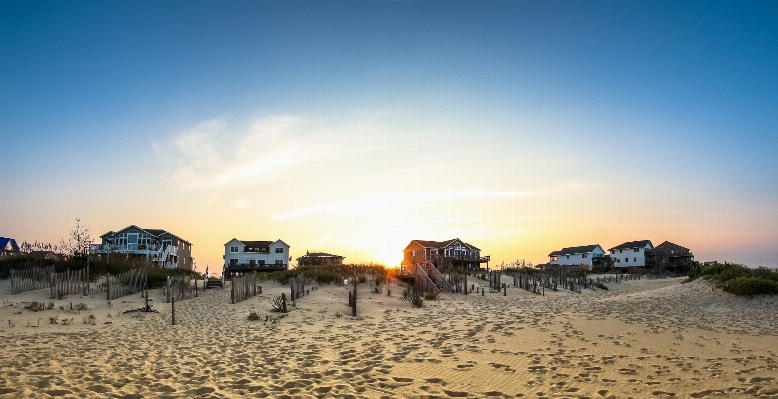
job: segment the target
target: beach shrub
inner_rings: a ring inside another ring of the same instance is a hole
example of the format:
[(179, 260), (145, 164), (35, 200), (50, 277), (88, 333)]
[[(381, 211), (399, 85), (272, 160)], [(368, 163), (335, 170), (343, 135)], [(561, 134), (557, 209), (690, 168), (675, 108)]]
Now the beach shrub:
[(259, 315), (254, 311), (252, 311), (248, 314), (247, 319), (250, 321), (256, 321), (261, 319)]
[(766, 269), (752, 269), (746, 266), (738, 264), (716, 264), (705, 266), (696, 265), (691, 269), (688, 277), (683, 283), (694, 281), (699, 278), (707, 278), (711, 280), (715, 286), (733, 294), (746, 296), (770, 294), (774, 295), (778, 294), (778, 274)]
[(778, 294), (778, 281), (774, 281), (756, 277), (740, 276), (724, 283), (723, 289), (728, 292), (738, 295), (748, 296), (769, 294), (770, 295), (774, 295)]
[(46, 309), (46, 305), (45, 304), (41, 302), (34, 301), (29, 303), (23, 308), (34, 312), (42, 311)]
[(346, 264), (348, 265), (312, 266), (302, 266), (292, 269), (261, 274), (261, 280), (272, 280), (284, 285), (288, 284), (291, 279), (297, 276), (301, 273), (305, 274), (306, 280), (311, 280), (320, 285), (333, 283), (340, 284), (346, 279), (352, 280), (356, 274), (358, 283), (365, 283), (369, 280), (367, 276), (372, 276), (374, 281), (383, 280), (387, 272), (386, 268), (382, 265)]
[(427, 300), (437, 300), (438, 298), (438, 294), (434, 292), (427, 292), (426, 294), (425, 292), (424, 299)]

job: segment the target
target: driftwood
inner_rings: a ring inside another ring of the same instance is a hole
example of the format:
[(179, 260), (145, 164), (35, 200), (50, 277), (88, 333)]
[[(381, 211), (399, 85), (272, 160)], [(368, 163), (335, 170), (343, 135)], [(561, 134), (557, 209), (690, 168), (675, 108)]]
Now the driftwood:
[(283, 292), (281, 296), (274, 299), (272, 305), (272, 311), (277, 312), (286, 313), (287, 311), (286, 301), (286, 297), (284, 293)]
[(145, 306), (140, 308), (127, 310), (122, 313), (126, 313), (139, 312), (152, 313), (159, 313), (159, 311), (152, 309), (153, 305), (148, 304), (148, 301)]

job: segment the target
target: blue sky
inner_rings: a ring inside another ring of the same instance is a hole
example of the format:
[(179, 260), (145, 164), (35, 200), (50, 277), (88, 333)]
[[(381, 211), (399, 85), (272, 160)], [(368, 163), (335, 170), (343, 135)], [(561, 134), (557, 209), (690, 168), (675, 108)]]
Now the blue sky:
[(24, 240), (60, 241), (78, 214), (99, 234), (135, 223), (173, 230), (193, 241), (200, 263), (220, 263), (223, 242), (243, 234), (245, 239), (284, 239), (295, 248), (339, 251), (353, 261), (392, 259), (410, 239), (462, 238), (506, 261), (523, 257), (539, 263), (555, 248), (599, 242), (606, 247), (636, 239), (669, 240), (690, 247), (700, 260), (715, 259), (778, 267), (778, 5), (774, 2), (435, 2), (431, 1), (321, 2), (1, 2), (0, 8), (0, 234)]

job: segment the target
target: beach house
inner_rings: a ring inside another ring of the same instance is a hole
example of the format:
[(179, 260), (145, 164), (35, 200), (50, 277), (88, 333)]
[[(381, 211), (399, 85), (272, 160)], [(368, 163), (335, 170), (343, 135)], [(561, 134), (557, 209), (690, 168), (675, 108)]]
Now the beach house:
[(287, 270), (291, 259), (290, 250), (290, 246), (281, 240), (271, 241), (255, 241), (239, 240), (234, 238), (223, 245), (225, 246), (224, 262), (225, 271), (231, 274), (238, 272), (257, 271), (266, 271)]
[(583, 265), (588, 269), (599, 269), (604, 267), (603, 265), (608, 263), (610, 259), (606, 257), (605, 252), (599, 244), (592, 244), (583, 246), (567, 247), (560, 250), (551, 252), (548, 256), (550, 265), (572, 266), (579, 265)]
[(306, 251), (306, 255), (297, 258), (297, 262), (298, 266), (333, 266), (342, 265), (345, 257), (321, 252), (312, 252)]
[(684, 274), (688, 273), (694, 263), (694, 256), (691, 251), (687, 248), (671, 242), (666, 241), (655, 247), (653, 252), (656, 265), (661, 270), (666, 270), (671, 271), (675, 274)]
[(180, 268), (193, 270), (192, 244), (176, 235), (163, 229), (146, 229), (131, 225), (115, 232), (110, 231), (100, 236), (102, 243), (90, 245), (90, 253), (110, 258), (110, 256), (123, 255), (134, 257), (143, 257), (157, 265), (167, 268)]
[(653, 252), (654, 248), (650, 240), (641, 240), (639, 241), (632, 241), (624, 243), (609, 249), (611, 258), (615, 259), (614, 267), (622, 268), (631, 267), (638, 267), (653, 268), (654, 262)]
[(402, 263), (403, 268), (419, 263), (431, 262), (437, 269), (461, 268), (469, 270), (478, 270), (481, 264), (488, 264), (490, 256), (481, 256), (480, 249), (457, 238), (444, 241), (412, 240), (404, 250), (404, 257)]

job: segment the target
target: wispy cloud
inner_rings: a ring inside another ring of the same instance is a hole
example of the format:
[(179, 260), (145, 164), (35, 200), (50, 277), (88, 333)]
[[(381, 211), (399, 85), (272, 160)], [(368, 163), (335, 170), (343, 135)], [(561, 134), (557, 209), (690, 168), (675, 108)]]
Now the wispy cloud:
[(527, 191), (514, 191), (498, 192), (476, 191), (449, 191), (447, 192), (413, 193), (413, 194), (375, 196), (348, 201), (317, 205), (279, 214), (274, 215), (273, 219), (279, 220), (296, 218), (317, 213), (360, 210), (391, 206), (435, 202), (468, 199), (499, 198), (510, 198), (521, 197), (539, 194), (541, 192)]
[(173, 166), (172, 176), (183, 189), (215, 189), (232, 186), (244, 188), (282, 178), (285, 173), (303, 164), (335, 159), (342, 160), (357, 156), (365, 157), (373, 153), (404, 145), (384, 139), (375, 140), (374, 127), (363, 120), (352, 121), (336, 126), (323, 124), (319, 121), (310, 121), (290, 116), (277, 116), (266, 118), (258, 118), (233, 131), (224, 119), (212, 119), (185, 130), (162, 142), (155, 143), (153, 147), (158, 156)]
[(291, 219), (320, 213), (348, 211), (381, 208), (402, 205), (472, 199), (490, 199), (532, 197), (546, 195), (564, 194), (573, 191), (578, 191), (603, 186), (599, 183), (583, 182), (567, 182), (557, 187), (538, 190), (512, 191), (463, 190), (455, 191), (444, 191), (420, 193), (416, 192), (409, 194), (385, 195), (377, 196), (373, 194), (354, 200), (315, 205), (273, 215), (273, 219), (278, 220)]
[(174, 165), (173, 177), (183, 189), (217, 188), (237, 183), (244, 187), (274, 179), (274, 175), (290, 168), (304, 159), (305, 154), (296, 148), (300, 140), (294, 128), (300, 123), (297, 118), (284, 116), (255, 120), (250, 127), (242, 131), (230, 131), (226, 122), (221, 119), (208, 120), (177, 134), (165, 142), (154, 144), (156, 154)]

